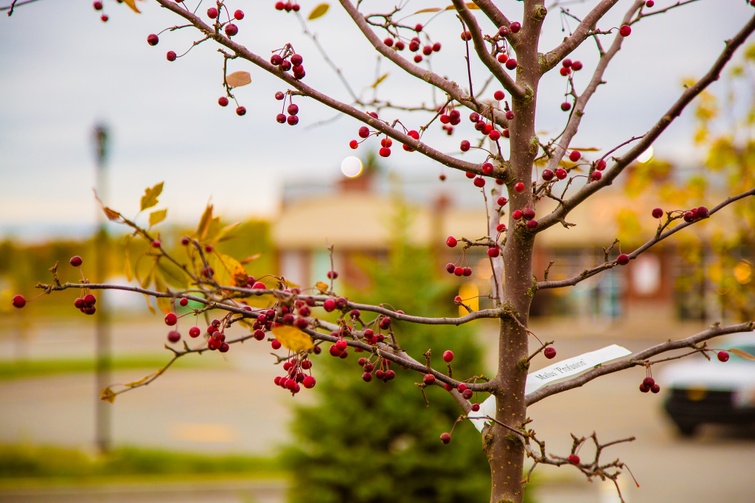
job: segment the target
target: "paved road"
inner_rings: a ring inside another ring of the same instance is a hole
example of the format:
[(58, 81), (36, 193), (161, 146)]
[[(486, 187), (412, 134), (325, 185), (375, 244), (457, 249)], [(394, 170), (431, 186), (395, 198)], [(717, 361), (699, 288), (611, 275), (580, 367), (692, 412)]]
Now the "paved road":
[[(637, 441), (612, 447), (606, 454), (607, 458), (620, 458), (627, 463), (642, 486), (635, 488), (630, 477), (622, 477), (624, 495), (628, 503), (746, 502), (752, 497), (751, 481), (755, 471), (755, 437), (712, 429), (704, 430), (701, 437), (690, 442), (678, 439), (660, 411), (661, 396), (641, 394), (636, 389), (645, 372), (637, 369), (600, 379), (570, 393), (550, 398), (530, 408), (534, 429), (552, 452), (567, 453), (571, 443), (569, 433), (588, 436), (595, 430), (602, 442), (636, 435)], [(270, 383), (278, 371), (265, 347), (253, 342), (232, 349), (224, 358), (217, 353), (200, 357), (217, 359), (218, 365), (210, 369), (169, 371), (152, 385), (121, 395), (113, 406), (113, 437), (116, 444), (218, 453), (235, 452), (267, 454), (286, 438), (291, 403), (306, 398), (304, 391), (294, 399)], [(90, 375), (69, 375), (0, 382), (0, 442), (50, 443), (91, 448), (93, 439), (95, 382)], [(70, 489), (30, 491), (25, 494), (0, 492), (0, 501), (37, 502), (66, 501), (133, 501), (133, 491), (141, 491), (138, 501), (226, 501), (278, 503), (282, 501), (282, 486), (262, 489), (242, 484), (215, 488), (216, 495), (208, 496), (208, 487), (110, 488), (106, 498), (103, 493), (70, 495)], [(575, 469), (543, 467), (535, 473), (559, 481), (541, 486), (538, 493), (540, 503), (610, 503), (615, 494), (600, 483), (590, 484), (578, 476)], [(23, 351), (35, 357), (65, 354), (80, 354), (92, 351), (92, 331), (77, 326), (36, 329)], [(652, 341), (648, 334), (609, 341), (599, 334), (587, 332), (579, 337), (557, 337), (558, 327), (543, 326), (540, 332), (541, 337), (558, 340), (559, 358), (572, 356), (616, 342), (634, 350)], [(116, 352), (152, 352), (163, 343), (159, 327), (132, 325), (115, 328)], [(8, 336), (0, 338), (0, 356), (7, 357), (19, 349)], [(142, 377), (138, 370), (118, 373), (113, 380), (123, 382)]]

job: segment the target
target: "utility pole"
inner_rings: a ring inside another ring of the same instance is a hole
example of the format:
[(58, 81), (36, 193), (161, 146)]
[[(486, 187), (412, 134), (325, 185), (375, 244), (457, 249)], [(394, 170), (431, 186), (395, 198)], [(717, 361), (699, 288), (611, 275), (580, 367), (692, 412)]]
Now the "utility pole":
[[(110, 312), (105, 291), (98, 300), (96, 319), (96, 444), (99, 453), (105, 453), (111, 451), (111, 405), (100, 398), (99, 393), (111, 383), (111, 351)], [(107, 127), (103, 124), (97, 124), (94, 129), (94, 138), (96, 150), (96, 182), (95, 186), (99, 199), (103, 202), (107, 200), (107, 175), (106, 170), (109, 134)], [(98, 226), (94, 240), (96, 263), (96, 282), (106, 282), (108, 271), (108, 256), (109, 250), (106, 224), (107, 220), (98, 204), (97, 211), (97, 218)]]

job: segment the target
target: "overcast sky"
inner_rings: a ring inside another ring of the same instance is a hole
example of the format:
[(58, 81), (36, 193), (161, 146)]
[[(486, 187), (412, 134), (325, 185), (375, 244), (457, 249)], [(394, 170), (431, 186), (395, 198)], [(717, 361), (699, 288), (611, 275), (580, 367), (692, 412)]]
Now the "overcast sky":
[[(273, 118), (281, 109), (272, 94), (282, 88), (273, 78), (238, 61), (231, 68), (251, 71), (253, 84), (237, 90), (237, 97), (249, 112), (242, 118), (216, 104), (222, 92), (222, 59), (209, 44), (203, 44), (175, 62), (166, 62), (165, 51), (185, 52), (195, 35), (189, 29), (163, 33), (158, 47), (147, 46), (146, 35), (177, 24), (174, 16), (149, 2), (138, 2), (144, 14), (134, 14), (126, 6), (104, 0), (111, 21), (102, 24), (88, 1), (44, 0), (18, 8), (12, 17), (0, 15), (0, 237), (61, 234), (94, 225), (96, 214), (93, 192), (95, 177), (92, 131), (97, 122), (107, 123), (112, 135), (107, 203), (129, 215), (135, 215), (143, 189), (165, 180), (162, 202), (172, 220), (195, 221), (210, 198), (220, 213), (231, 218), (275, 214), (283, 183), (327, 183), (340, 177), (340, 160), (354, 152), (347, 147), (359, 126), (354, 120), (344, 118), (313, 127), (335, 116), (317, 104), (298, 98), (301, 122), (295, 127), (278, 125)], [(642, 135), (679, 94), (683, 76), (701, 76), (723, 47), (723, 41), (736, 32), (755, 11), (740, 0), (703, 0), (675, 13), (651, 17), (637, 24), (589, 108), (576, 144), (609, 149), (633, 135)], [(344, 88), (305, 38), (295, 17), (275, 11), (273, 1), (238, 0), (228, 5), (245, 9), (248, 15), (239, 24), (238, 40), (264, 55), (290, 41), (305, 57), (306, 81), (349, 101)], [(357, 91), (367, 88), (376, 78), (375, 58), (335, 4), (327, 16), (309, 25)], [(429, 34), (445, 44), (434, 60), (434, 70), (466, 83), (457, 22), (449, 13), (428, 23)], [(552, 133), (558, 131), (565, 116), (559, 109), (566, 81), (556, 75), (545, 78), (539, 109), (539, 129)], [(690, 164), (697, 154), (690, 144), (692, 121), (687, 116), (669, 129), (655, 149), (662, 154)], [(385, 87), (399, 103), (430, 99), (416, 80), (401, 79), (398, 71), (385, 63), (380, 72), (390, 72)], [(386, 166), (416, 176), (436, 177), (441, 168), (396, 147)], [(552, 47), (562, 38), (562, 21), (555, 8), (550, 11), (541, 52)], [(585, 61), (585, 68), (575, 82), (584, 86), (595, 59), (594, 44), (586, 44), (571, 57)], [(451, 153), (465, 134), (444, 137), (438, 128), (425, 139)], [(502, 2), (512, 19), (519, 19), (520, 2)], [(320, 2), (300, 0), (304, 14)], [(430, 3), (417, 1), (409, 4), (415, 12)], [(655, 8), (672, 3), (658, 0)], [(423, 22), (417, 15), (406, 22)], [(574, 4), (574, 12), (586, 7)], [(712, 90), (722, 92), (721, 83)]]

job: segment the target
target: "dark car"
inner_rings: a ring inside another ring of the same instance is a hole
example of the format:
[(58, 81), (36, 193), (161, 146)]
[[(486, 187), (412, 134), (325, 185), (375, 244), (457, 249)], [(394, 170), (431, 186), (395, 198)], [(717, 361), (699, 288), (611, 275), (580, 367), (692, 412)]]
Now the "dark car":
[[(700, 354), (667, 366), (659, 376), (659, 381), (667, 391), (664, 407), (668, 415), (683, 436), (693, 436), (701, 424), (755, 425), (755, 361), (730, 353), (728, 362), (719, 361), (716, 352), (709, 353), (710, 361)], [(741, 333), (712, 341), (709, 346), (727, 350), (734, 348), (742, 350), (751, 355), (755, 355), (755, 333)]]

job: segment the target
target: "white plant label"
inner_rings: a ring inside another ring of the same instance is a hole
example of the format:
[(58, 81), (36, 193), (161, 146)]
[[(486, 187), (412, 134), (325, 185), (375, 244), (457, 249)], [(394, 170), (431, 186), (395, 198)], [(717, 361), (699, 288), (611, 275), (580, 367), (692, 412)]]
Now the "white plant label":
[[(590, 352), (568, 359), (561, 361), (532, 373), (528, 375), (525, 388), (525, 394), (529, 394), (546, 385), (562, 379), (576, 375), (591, 369), (603, 363), (631, 354), (629, 350), (621, 346), (614, 344), (595, 351)], [(489, 421), (480, 418), (494, 417), (496, 409), (495, 397), (492, 395), (480, 404), (480, 409), (476, 412), (469, 412), (468, 417), (481, 433), (483, 428)]]

